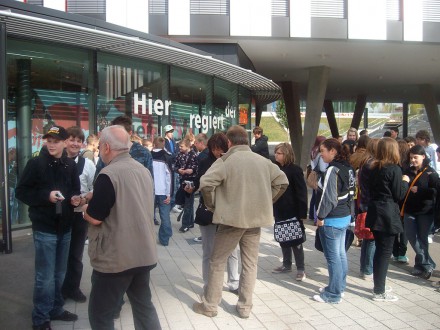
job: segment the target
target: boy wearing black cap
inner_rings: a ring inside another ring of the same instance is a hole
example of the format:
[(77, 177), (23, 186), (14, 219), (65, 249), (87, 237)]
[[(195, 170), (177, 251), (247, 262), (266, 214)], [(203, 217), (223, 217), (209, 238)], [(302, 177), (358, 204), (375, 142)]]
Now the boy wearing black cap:
[(77, 315), (63, 309), (64, 302), (61, 292), (61, 288), (65, 275), (71, 235), (71, 222), (73, 218), (74, 207), (80, 206), (80, 184), (75, 162), (64, 153), (65, 141), (68, 137), (65, 129), (60, 126), (52, 126), (42, 138), (47, 140), (40, 152), (39, 156), (29, 160), (22, 174), (16, 190), (16, 197), (21, 201), (29, 206), (29, 216), (32, 223), (32, 227), (35, 250), (35, 278), (33, 302), (34, 308), (32, 314), (33, 329), (50, 329), (50, 320), (74, 321), (78, 319)]

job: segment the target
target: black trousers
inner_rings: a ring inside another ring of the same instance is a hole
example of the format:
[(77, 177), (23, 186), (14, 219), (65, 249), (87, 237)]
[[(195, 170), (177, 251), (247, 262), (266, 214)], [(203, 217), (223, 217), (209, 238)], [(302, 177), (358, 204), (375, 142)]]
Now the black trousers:
[(134, 320), (134, 326), (136, 330), (156, 330), (161, 328), (158, 316), (155, 308), (151, 300), (151, 293), (149, 284), (150, 278), (150, 272), (156, 265), (151, 266), (135, 268), (119, 273), (101, 273), (94, 270), (92, 274), (92, 287), (90, 296), (88, 309), (90, 325), (93, 330), (114, 330), (114, 324), (113, 315), (119, 310), (122, 297), (126, 292), (130, 301)]
[(373, 231), (376, 248), (373, 261), (373, 268), (374, 290), (374, 294), (381, 294), (385, 292), (385, 287), (386, 277), (388, 269), (389, 264), (389, 260), (391, 256), (395, 239), (395, 234), (390, 234), (383, 232)]
[(87, 237), (87, 233), (88, 223), (83, 219), (82, 212), (74, 212), (74, 219), (72, 224), (71, 237), (70, 247), (67, 266), (67, 269), (62, 289), (62, 292), (66, 294), (74, 293), (75, 291), (79, 290), (83, 271), (83, 265), (82, 261), (85, 242)]

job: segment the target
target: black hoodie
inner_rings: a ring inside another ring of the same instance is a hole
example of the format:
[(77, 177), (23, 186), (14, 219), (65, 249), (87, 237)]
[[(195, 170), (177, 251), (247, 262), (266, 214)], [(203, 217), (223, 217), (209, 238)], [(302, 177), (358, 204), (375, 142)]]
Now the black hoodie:
[(251, 145), (251, 150), (256, 153), (266, 158), (269, 158), (268, 141), (268, 137), (264, 135), (261, 136), (261, 137), (255, 140), (255, 144), (252, 146)]
[[(70, 202), (71, 197), (80, 194), (80, 182), (75, 161), (68, 158), (64, 151), (61, 158), (57, 159), (50, 155), (46, 147), (42, 147), (39, 156), (29, 160), (21, 176), (16, 189), (16, 198), (29, 206), (29, 216), (32, 223), (33, 230), (55, 234), (68, 232), (71, 226), (71, 222), (73, 218), (74, 208)], [(50, 192), (54, 190), (59, 190), (65, 198), (62, 202), (62, 215), (56, 215), (56, 204), (49, 201)]]

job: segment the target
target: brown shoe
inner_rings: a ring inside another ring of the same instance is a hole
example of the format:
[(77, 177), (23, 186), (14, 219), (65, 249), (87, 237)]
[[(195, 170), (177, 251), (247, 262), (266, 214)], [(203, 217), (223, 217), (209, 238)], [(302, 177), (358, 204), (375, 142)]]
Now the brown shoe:
[(213, 317), (217, 316), (218, 312), (216, 311), (206, 311), (204, 307), (204, 303), (197, 303), (197, 302), (193, 304), (193, 311), (199, 314), (205, 315), (205, 316), (209, 317)]
[(245, 311), (239, 309), (237, 305), (236, 307), (236, 310), (240, 318), (245, 319), (249, 318), (249, 314), (250, 314), (249, 312), (245, 312)]

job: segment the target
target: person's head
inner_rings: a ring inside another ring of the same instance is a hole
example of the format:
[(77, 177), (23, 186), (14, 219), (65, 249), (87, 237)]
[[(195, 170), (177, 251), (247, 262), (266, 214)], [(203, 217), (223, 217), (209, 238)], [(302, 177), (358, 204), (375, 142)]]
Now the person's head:
[(163, 137), (157, 136), (156, 138), (155, 136), (153, 143), (153, 147), (156, 149), (164, 149), (165, 145), (165, 139)]
[(274, 151), (275, 155), (275, 159), (279, 164), (283, 166), (293, 164), (295, 161), (295, 155), (293, 149), (289, 143), (283, 142), (285, 143), (281, 143), (276, 146)]
[(46, 139), (46, 146), (49, 154), (55, 158), (61, 158), (63, 151), (65, 147), (65, 141), (68, 137), (66, 130), (60, 126), (55, 125), (50, 127), (48, 131), (43, 135), (43, 139)]
[(94, 152), (96, 152), (98, 149), (99, 140), (98, 136), (94, 134), (90, 134), (87, 138), (86, 140), (87, 148), (88, 149)]
[(391, 137), (391, 132), (389, 131), (385, 131), (383, 135), (383, 137)]
[(83, 146), (84, 139), (85, 137), (83, 132), (81, 128), (77, 126), (73, 126), (66, 129), (66, 134), (67, 132), (68, 137), (65, 142), (66, 144), (66, 150), (68, 157), (76, 157), (80, 152), (80, 151)]
[(357, 142), (356, 150), (361, 149), (366, 149), (367, 146), (370, 140), (370, 138), (369, 136), (364, 134), (360, 136)]
[(362, 130), (359, 132), (359, 137), (366, 135), (368, 136), (368, 130), (366, 129)]
[(350, 154), (350, 155), (354, 153), (356, 145), (356, 142), (353, 140), (345, 140), (342, 144), (342, 148), (347, 150), (345, 151)]
[(229, 142), (229, 146), (245, 145), (249, 145), (249, 143), (248, 136), (246, 131), (243, 127), (238, 125), (234, 125), (229, 128), (226, 134), (227, 137)]
[(127, 133), (131, 135), (132, 133), (132, 119), (129, 117), (125, 115), (123, 115), (115, 118), (111, 121), (111, 125), (118, 125), (123, 126)]
[(324, 136), (317, 136), (315, 139), (314, 145), (312, 147), (311, 151), (311, 155), (310, 155), (312, 160), (315, 159), (319, 152), (319, 150), (321, 143), (327, 138)]
[(379, 143), (380, 139), (378, 138), (371, 138), (368, 143), (367, 146), (366, 150), (369, 154), (371, 158), (372, 157), (375, 158), (377, 150), (378, 141)]
[(400, 164), (400, 157), (398, 145), (395, 139), (389, 137), (381, 138), (378, 144), (376, 154), (376, 160), (373, 164), (373, 167), (378, 167), (379, 169), (384, 166), (393, 164), (398, 165)]
[(263, 129), (261, 127), (257, 126), (256, 127), (255, 126), (253, 130), (253, 134), (255, 138), (256, 139), (257, 139), (261, 137), (263, 133)]
[(179, 148), (180, 152), (185, 153), (185, 154), (189, 152), (191, 148), (191, 141), (189, 139), (183, 138), (179, 143)]
[(400, 159), (400, 165), (403, 166), (409, 159), (409, 151), (410, 149), (408, 145), (405, 140), (399, 139), (401, 140), (397, 140), (398, 145), (399, 149)]
[(342, 147), (341, 143), (336, 139), (332, 138), (328, 139), (327, 139), (321, 143), (320, 148), (321, 156), (323, 161), (327, 163), (329, 163), (335, 160), (336, 161), (347, 161), (349, 157), (349, 154), (347, 149)]
[(408, 144), (409, 148), (411, 148), (417, 144), (417, 141), (415, 137), (411, 136), (408, 136), (404, 138), (404, 141)]
[(119, 125), (114, 125), (104, 128), (101, 132), (99, 146), (100, 157), (105, 164), (109, 164), (110, 161), (120, 154), (129, 152), (130, 136), (124, 127)]
[(136, 142), (140, 144), (142, 143), (142, 138), (136, 134), (132, 134), (130, 138), (131, 143), (132, 142)]
[(351, 127), (347, 132), (346, 140), (350, 140), (357, 141), (358, 137), (358, 132), (356, 128)]
[(191, 146), (194, 144), (195, 140), (195, 138), (194, 134), (190, 131), (188, 131), (185, 136), (185, 139), (189, 140), (191, 144)]
[(174, 129), (172, 125), (165, 125), (164, 128), (165, 133), (165, 137), (170, 140), (173, 139)]
[(391, 136), (392, 137), (390, 138), (397, 139), (399, 134), (399, 130), (398, 127), (392, 127), (390, 130)]
[(430, 161), (431, 160), (427, 157), (426, 152), (423, 146), (419, 145), (416, 145), (410, 149), (409, 152), (409, 156), (410, 166), (418, 170), (425, 167), (429, 165)]
[(150, 151), (152, 151), (153, 147), (153, 143), (149, 139), (143, 138), (142, 141), (142, 145), (147, 149)]
[(209, 139), (207, 143), (207, 146), (211, 155), (217, 158), (221, 157), (222, 155), (228, 151), (228, 140), (225, 134), (223, 133), (214, 133)]
[(428, 131), (426, 130), (419, 130), (416, 134), (415, 136), (417, 144), (422, 146), (424, 147), (429, 146), (430, 142), (430, 135)]
[(343, 136), (339, 135), (338, 135), (337, 139), (342, 145), (343, 140)]
[(199, 133), (195, 138), (194, 145), (196, 148), (198, 152), (202, 152), (207, 146), (208, 138), (206, 134), (204, 133)]

